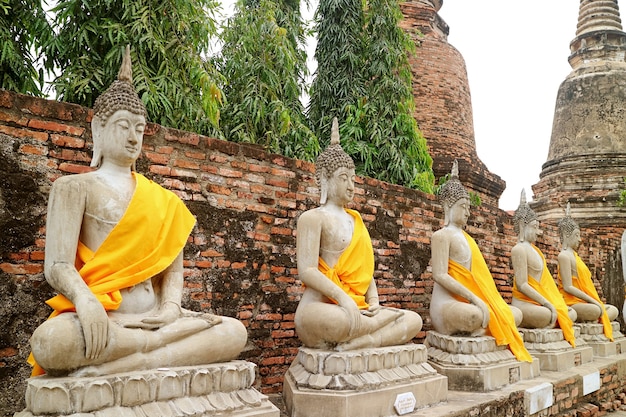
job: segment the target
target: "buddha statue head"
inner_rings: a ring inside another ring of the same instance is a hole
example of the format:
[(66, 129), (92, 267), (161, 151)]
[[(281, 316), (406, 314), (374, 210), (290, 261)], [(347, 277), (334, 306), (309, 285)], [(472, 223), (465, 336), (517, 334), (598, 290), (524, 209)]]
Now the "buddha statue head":
[(351, 170), (355, 170), (355, 165), (352, 159), (342, 148), (339, 141), (339, 131), (337, 118), (335, 117), (332, 122), (331, 139), (330, 145), (319, 155), (315, 163), (316, 173), (316, 179), (317, 183), (320, 188), (320, 204), (326, 204), (328, 193), (329, 182), (335, 172), (340, 168), (345, 168)]
[(467, 199), (468, 204), (470, 199), (469, 193), (461, 183), (459, 179), (458, 165), (458, 161), (455, 159), (452, 166), (450, 177), (447, 182), (442, 185), (438, 193), (438, 197), (444, 209), (444, 226), (448, 225), (450, 221), (450, 212), (454, 204), (463, 199)]
[(132, 67), (130, 53), (130, 46), (128, 45), (125, 50), (122, 63), (117, 78), (106, 91), (101, 94), (95, 101), (93, 109), (94, 110), (92, 122), (92, 135), (94, 143), (93, 156), (91, 163), (91, 167), (99, 167), (101, 162), (103, 145), (102, 138), (100, 133), (112, 115), (121, 110), (124, 110), (139, 116), (148, 117), (145, 106), (139, 97), (132, 83)]
[(576, 221), (572, 218), (570, 212), (571, 210), (569, 201), (566, 206), (566, 210), (565, 215), (558, 223), (558, 228), (560, 240), (564, 247), (570, 247), (576, 249), (580, 242), (580, 230), (579, 226)]
[(538, 231), (538, 219), (536, 213), (532, 210), (527, 202), (524, 188), (522, 190), (520, 198), (520, 203), (514, 214), (513, 220), (514, 226), (514, 231), (518, 234), (520, 242), (527, 241), (526, 240), (534, 242), (536, 238), (536, 234), (529, 237), (529, 233), (533, 231)]

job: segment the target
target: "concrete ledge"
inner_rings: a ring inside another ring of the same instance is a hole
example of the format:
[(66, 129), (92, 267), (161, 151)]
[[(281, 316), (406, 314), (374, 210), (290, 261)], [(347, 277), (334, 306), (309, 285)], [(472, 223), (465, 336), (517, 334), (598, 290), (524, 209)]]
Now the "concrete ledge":
[(541, 371), (547, 370), (550, 371), (564, 371), (583, 364), (592, 362), (593, 358), (593, 349), (589, 346), (578, 346), (575, 348), (570, 348), (564, 351), (546, 352), (539, 352), (528, 349), (532, 356), (539, 359)]
[[(618, 408), (623, 401), (626, 382), (626, 353), (608, 357), (596, 358), (592, 361), (563, 371), (542, 371), (540, 376), (533, 379), (523, 380), (494, 391), (486, 392), (471, 392), (448, 390), (448, 401), (436, 405), (420, 409), (408, 415), (412, 417), (471, 417), (480, 415), (482, 417), (499, 417), (520, 416), (520, 409), (524, 410), (524, 416), (538, 417), (568, 415), (580, 415), (599, 416)], [(597, 413), (585, 414), (567, 414), (568, 410), (586, 410), (591, 407), (595, 409)]]

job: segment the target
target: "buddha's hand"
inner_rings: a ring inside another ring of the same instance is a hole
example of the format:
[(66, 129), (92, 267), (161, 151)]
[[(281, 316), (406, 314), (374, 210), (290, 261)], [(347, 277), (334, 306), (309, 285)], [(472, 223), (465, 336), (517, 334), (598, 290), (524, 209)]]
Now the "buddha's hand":
[(156, 315), (149, 316), (137, 321), (129, 322), (124, 324), (125, 327), (134, 328), (139, 328), (147, 330), (154, 330), (159, 329), (175, 321), (180, 317), (181, 313), (180, 307), (176, 304), (171, 302), (168, 302), (163, 304)]
[(551, 318), (549, 327), (552, 328), (556, 325), (556, 322), (558, 317), (556, 308), (550, 303), (546, 303), (548, 304), (544, 306), (546, 307), (550, 310), (551, 314)]
[(370, 302), (369, 305), (368, 309), (364, 310), (360, 310), (361, 314), (365, 315), (366, 316), (371, 317), (375, 315), (380, 311), (381, 307), (378, 303), (379, 302)]
[(485, 330), (488, 326), (490, 318), (490, 314), (489, 309), (487, 305), (482, 299), (478, 298), (472, 303), (474, 304), (481, 310), (483, 318), (482, 321), (481, 327)]
[(346, 312), (349, 323), (349, 329), (348, 336), (351, 338), (361, 334), (362, 322), (361, 323), (362, 318), (361, 313), (355, 302), (350, 297), (346, 297), (345, 301), (339, 302), (339, 306), (343, 308)]
[(85, 358), (92, 360), (97, 359), (104, 351), (107, 346), (109, 335), (109, 319), (105, 310), (101, 303), (94, 297), (84, 297), (75, 302), (76, 313), (79, 319), (83, 332), (85, 344)]
[(593, 300), (594, 302), (593, 304), (597, 306), (600, 309), (601, 315), (605, 312), (603, 304), (595, 300)]

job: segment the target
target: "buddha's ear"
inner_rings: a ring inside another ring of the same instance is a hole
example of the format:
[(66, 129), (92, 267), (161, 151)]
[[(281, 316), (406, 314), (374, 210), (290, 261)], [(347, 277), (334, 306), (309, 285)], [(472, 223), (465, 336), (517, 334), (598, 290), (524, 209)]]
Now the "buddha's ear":
[(101, 144), (102, 137), (103, 125), (99, 117), (93, 116), (91, 123), (91, 130), (93, 145), (93, 153), (91, 162), (89, 166), (97, 168), (100, 166), (102, 157), (102, 142)]
[(444, 215), (444, 227), (449, 225), (450, 220), (450, 216), (449, 215), (451, 207), (450, 207), (445, 203), (443, 203)]
[(519, 226), (519, 241), (521, 242), (525, 242), (526, 238), (525, 236), (526, 232), (526, 226), (527, 226), (524, 221), (520, 221)]
[(320, 177), (320, 205), (324, 205), (325, 204), (327, 200), (328, 186), (328, 179), (325, 170), (324, 171)]

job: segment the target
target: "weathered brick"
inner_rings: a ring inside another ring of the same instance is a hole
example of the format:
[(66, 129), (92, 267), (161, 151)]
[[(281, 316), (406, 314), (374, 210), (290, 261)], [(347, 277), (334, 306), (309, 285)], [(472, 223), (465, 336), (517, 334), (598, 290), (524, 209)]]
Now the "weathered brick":
[(45, 130), (56, 132), (65, 133), (75, 136), (80, 136), (84, 133), (85, 129), (81, 127), (77, 126), (73, 126), (66, 123), (60, 123), (52, 121), (47, 120), (31, 119), (28, 124), (29, 127), (34, 129)]
[(44, 145), (43, 145), (22, 144), (19, 148), (19, 152), (24, 154), (39, 155), (46, 155), (48, 152), (48, 147)]
[(44, 142), (48, 140), (48, 133), (45, 132), (41, 132), (13, 127), (4, 125), (0, 125), (0, 132), (12, 137), (19, 138), (30, 138), (38, 140)]
[(85, 141), (80, 138), (56, 134), (52, 134), (50, 137), (53, 144), (60, 146), (64, 146), (72, 148), (85, 148)]

